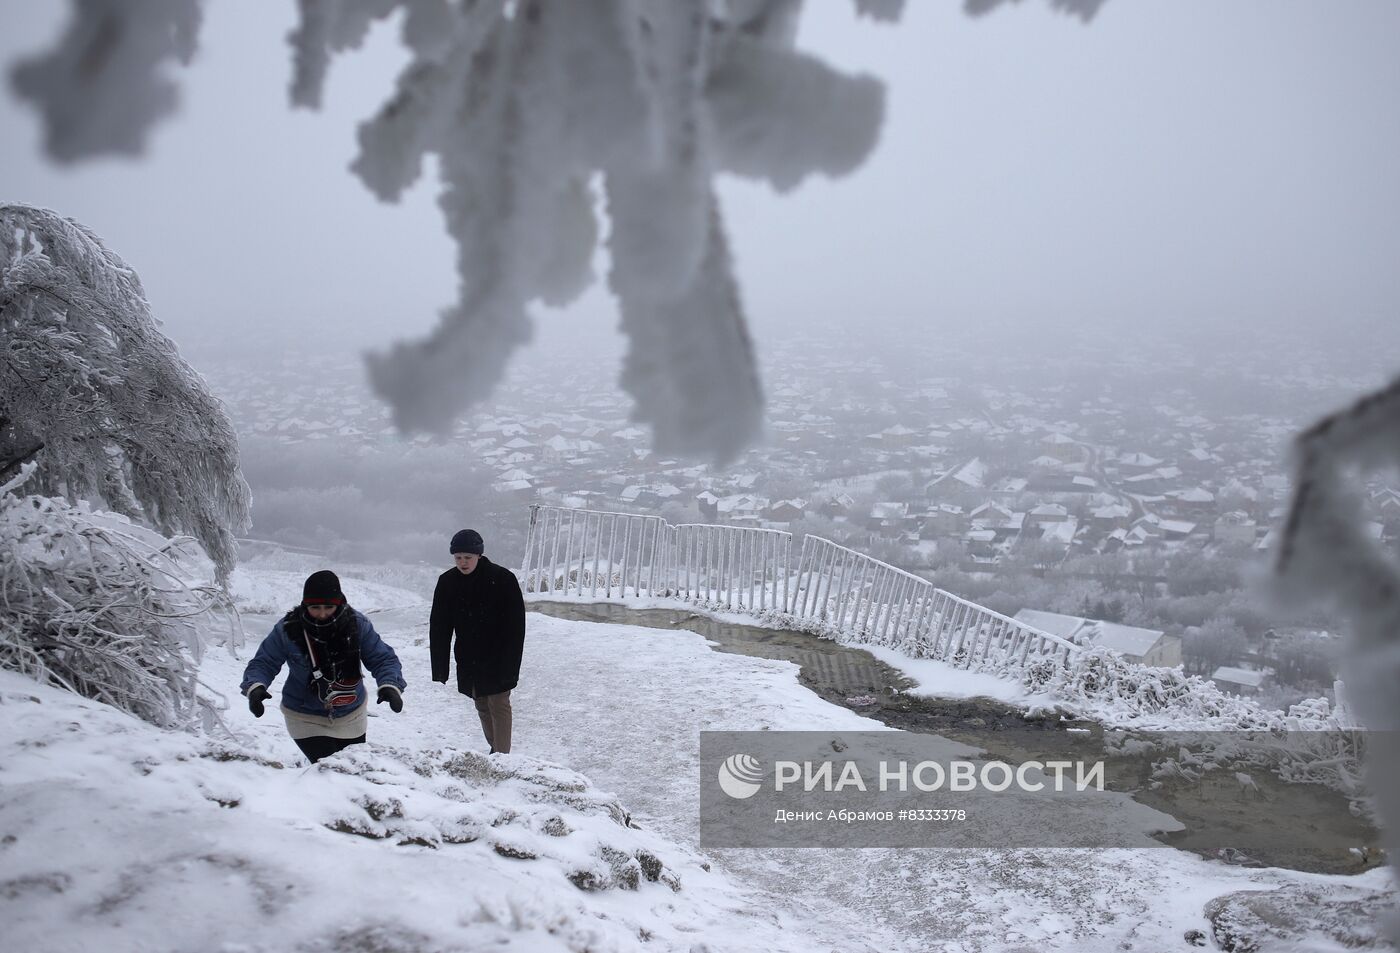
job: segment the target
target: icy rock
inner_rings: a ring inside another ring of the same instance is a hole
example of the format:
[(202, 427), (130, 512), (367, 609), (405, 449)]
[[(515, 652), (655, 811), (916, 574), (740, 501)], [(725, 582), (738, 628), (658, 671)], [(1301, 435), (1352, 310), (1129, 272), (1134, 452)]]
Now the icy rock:
[(658, 880), (663, 870), (663, 864), (659, 858), (645, 850), (637, 852), (636, 858), (644, 877), (649, 881), (654, 882)]
[(1205, 912), (1212, 925), (1213, 940), (1228, 953), (1269, 953), (1295, 949), (1340, 948), (1355, 950), (1390, 949), (1390, 945), (1377, 926), (1381, 920), (1393, 914), (1397, 901), (1393, 894), (1343, 885), (1294, 885), (1271, 891), (1241, 891), (1216, 898), (1206, 905)]

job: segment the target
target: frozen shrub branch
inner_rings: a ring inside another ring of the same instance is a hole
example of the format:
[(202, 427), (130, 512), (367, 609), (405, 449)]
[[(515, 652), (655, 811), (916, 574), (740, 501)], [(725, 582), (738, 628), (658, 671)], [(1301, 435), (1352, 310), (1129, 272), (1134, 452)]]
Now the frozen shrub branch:
[(200, 628), (212, 610), (235, 614), (227, 595), (219, 587), (188, 584), (172, 554), (182, 541), (162, 538), (134, 526), (125, 531), (117, 521), (53, 498), (17, 495), (21, 485), (33, 476), (37, 466), (31, 463), (0, 489), (0, 668), (16, 671), (117, 707), (162, 727), (210, 726), (216, 718), (214, 705), (199, 693), (198, 666), (202, 646)]

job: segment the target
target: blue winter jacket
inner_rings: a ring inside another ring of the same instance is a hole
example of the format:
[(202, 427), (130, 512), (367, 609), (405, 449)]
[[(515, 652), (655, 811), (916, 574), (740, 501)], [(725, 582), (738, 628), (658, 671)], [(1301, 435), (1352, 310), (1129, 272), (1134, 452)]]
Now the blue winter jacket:
[[(285, 663), (288, 668), (288, 675), (283, 685), (281, 702), (284, 707), (305, 714), (335, 718), (342, 718), (358, 710), (366, 702), (367, 694), (363, 678), (357, 683), (355, 704), (330, 709), (317, 697), (311, 686), (311, 674), (305, 648), (294, 645), (280, 620), (263, 641), (254, 657), (246, 666), (240, 689), (245, 695), (253, 685), (261, 684), (269, 688)], [(400, 663), (394, 650), (381, 638), (368, 618), (351, 607), (359, 627), (360, 660), (371, 672), (379, 685), (392, 685), (403, 691), (406, 687)]]

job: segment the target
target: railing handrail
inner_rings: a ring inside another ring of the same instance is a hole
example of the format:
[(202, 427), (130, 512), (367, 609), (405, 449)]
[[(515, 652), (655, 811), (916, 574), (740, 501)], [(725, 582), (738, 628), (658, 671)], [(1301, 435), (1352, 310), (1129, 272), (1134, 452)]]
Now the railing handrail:
[[(791, 538), (792, 534), (787, 531), (778, 530), (768, 527), (755, 527), (726, 524), (689, 523), (668, 524), (672, 529), (691, 528), (699, 528), (768, 533), (783, 537)], [(662, 517), (654, 517), (659, 519)]]
[[(631, 519), (654, 520), (666, 522), (663, 516), (592, 509), (584, 507), (571, 507), (558, 504), (532, 503), (530, 508), (541, 509), (551, 509), (574, 513), (587, 513), (591, 515), (614, 516)], [(668, 526), (676, 525), (667, 523)]]
[[(614, 587), (624, 599), (629, 585), (635, 595), (663, 593), (694, 601), (717, 601), (725, 607), (764, 611), (780, 608), (785, 614), (869, 639), (876, 627), (875, 641), (887, 641), (891, 635), (929, 639), (953, 655), (975, 650), (985, 659), (991, 653), (994, 634), (998, 653), (1014, 630), (1011, 649), (1024, 667), (1033, 642), (1037, 657), (1055, 657), (1066, 663), (1082, 646), (937, 587), (931, 580), (816, 534), (805, 534), (799, 551), (792, 532), (767, 527), (708, 523), (670, 524), (663, 516), (593, 509), (549, 503), (532, 503), (530, 528), (520, 575), (538, 591), (585, 589), (611, 596)], [(587, 566), (590, 524), (596, 523), (591, 573)], [(624, 526), (620, 561), (613, 558), (619, 520)], [(611, 520), (606, 561), (601, 552), (604, 520)], [(566, 523), (568, 530), (563, 563), (558, 550)], [(574, 532), (581, 516), (578, 556), (574, 555)], [(533, 563), (538, 525), (540, 531), (538, 564)], [(641, 521), (633, 548), (632, 521)], [(600, 584), (599, 572), (606, 564), (608, 577)], [(621, 567), (615, 587), (614, 563)]]

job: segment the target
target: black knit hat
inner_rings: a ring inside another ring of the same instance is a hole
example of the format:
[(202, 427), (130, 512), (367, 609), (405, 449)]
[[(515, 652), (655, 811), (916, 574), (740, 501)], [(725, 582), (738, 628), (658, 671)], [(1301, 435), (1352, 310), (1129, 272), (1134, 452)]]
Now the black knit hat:
[(305, 582), (303, 592), (303, 605), (340, 605), (346, 601), (338, 578), (331, 570), (320, 570), (309, 576)]
[(450, 554), (464, 553), (480, 555), (484, 553), (484, 542), (482, 537), (477, 531), (470, 529), (463, 529), (453, 535), (450, 545)]

